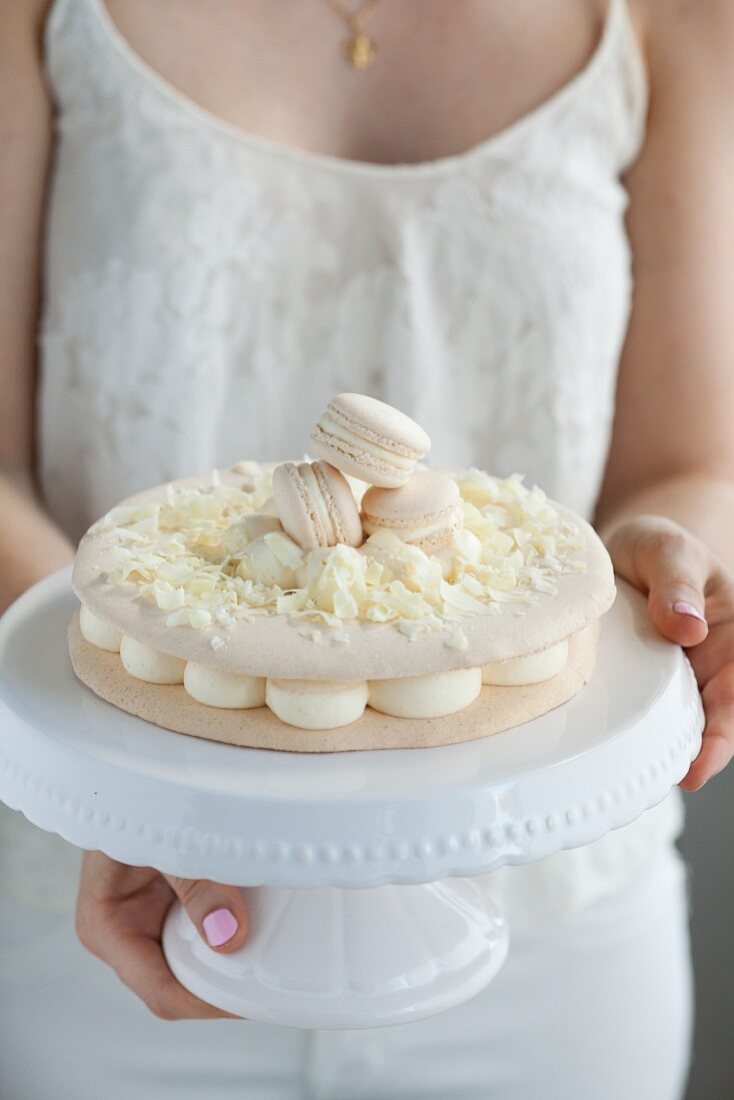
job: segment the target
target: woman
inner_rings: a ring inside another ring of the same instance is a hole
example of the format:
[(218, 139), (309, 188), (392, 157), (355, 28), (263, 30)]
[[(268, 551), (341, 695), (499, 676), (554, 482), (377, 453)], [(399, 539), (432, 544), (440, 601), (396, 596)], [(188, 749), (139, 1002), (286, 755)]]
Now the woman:
[[(500, 474), (521, 470), (557, 498), (596, 519), (620, 574), (649, 595), (650, 618), (663, 636), (689, 649), (708, 715), (703, 749), (682, 786), (694, 791), (727, 764), (734, 739), (734, 554), (732, 547), (734, 436), (728, 423), (733, 143), (726, 113), (734, 88), (734, 12), (727, 0), (419, 0), (367, 0), (355, 18), (336, 0), (177, 0), (7, 0), (0, 46), (2, 161), (0, 165), (0, 314), (3, 402), (0, 410), (2, 601), (69, 560), (75, 538), (106, 508), (138, 488), (243, 457), (278, 458), (291, 453), (331, 392), (367, 391), (405, 408), (430, 430), (434, 463), (475, 463)], [(94, 852), (84, 858), (76, 921), (83, 945), (113, 967), (122, 983), (75, 945), (69, 918), (46, 911), (61, 896), (69, 852), (5, 815), (3, 930), (1, 1068), (5, 1095), (34, 1097), (444, 1097), (674, 1099), (683, 1089), (691, 1021), (683, 875), (673, 844), (681, 823), (675, 797), (634, 825), (581, 851), (492, 877), (521, 930), (505, 970), (485, 994), (436, 1020), (371, 1034), (305, 1033), (231, 1021), (207, 1027), (196, 1021), (221, 1015), (177, 985), (159, 951), (160, 924), (175, 892), (216, 950), (231, 951), (246, 939), (247, 915), (236, 890), (123, 867)], [(33, 368), (41, 297), (38, 382)]]

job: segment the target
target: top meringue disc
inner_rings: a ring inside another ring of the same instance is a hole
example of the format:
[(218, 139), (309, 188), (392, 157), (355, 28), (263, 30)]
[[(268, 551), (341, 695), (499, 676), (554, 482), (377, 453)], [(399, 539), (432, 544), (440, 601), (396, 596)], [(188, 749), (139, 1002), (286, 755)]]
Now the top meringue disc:
[(586, 522), (516, 477), (501, 480), (475, 470), (451, 474), (460, 494), (464, 528), (454, 530), (450, 544), (432, 556), (387, 530), (378, 530), (358, 549), (343, 545), (304, 551), (283, 533), (254, 524), (252, 544), (243, 518), (268, 509), (273, 468), (244, 462), (219, 475), (186, 479), (133, 496), (94, 525), (81, 541), (75, 561), (72, 585), (83, 604), (104, 622), (163, 653), (235, 674), (309, 680), (387, 679), (483, 665), (533, 653), (562, 641), (600, 617), (612, 604), (615, 590), (611, 560), (597, 535)]
[(423, 428), (405, 414), (391, 406), (366, 395), (344, 392), (334, 397), (312, 431), (310, 439), (314, 450), (319, 456), (343, 472), (375, 486), (395, 488), (406, 484), (418, 463), (430, 450), (430, 440)]

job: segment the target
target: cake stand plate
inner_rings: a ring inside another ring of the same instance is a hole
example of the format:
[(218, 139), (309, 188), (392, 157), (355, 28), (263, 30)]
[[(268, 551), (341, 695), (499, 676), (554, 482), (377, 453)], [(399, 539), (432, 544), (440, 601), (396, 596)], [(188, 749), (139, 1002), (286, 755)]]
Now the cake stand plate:
[(510, 864), (532, 863), (564, 848), (586, 845), (660, 802), (684, 775), (699, 749), (704, 717), (693, 673), (681, 650), (657, 637), (649, 623), (643, 598), (624, 583), (603, 627), (597, 667), (589, 685), (569, 703), (518, 728), (477, 741), (433, 749), (305, 755), (238, 748), (168, 732), (116, 709), (88, 691), (73, 675), (66, 649), (66, 627), (75, 605), (66, 570), (33, 587), (0, 620), (0, 799), (34, 823), (83, 848), (101, 850), (116, 860), (190, 878), (204, 877), (245, 887), (251, 918), (251, 932), (243, 949), (226, 957), (208, 949), (178, 905), (172, 907), (164, 931), (164, 950), (173, 973), (198, 996), (235, 1014), (293, 1026), (363, 1028), (414, 1020), (456, 1005), (481, 989), (499, 969), (507, 951), (507, 930), (501, 914), (471, 877)]

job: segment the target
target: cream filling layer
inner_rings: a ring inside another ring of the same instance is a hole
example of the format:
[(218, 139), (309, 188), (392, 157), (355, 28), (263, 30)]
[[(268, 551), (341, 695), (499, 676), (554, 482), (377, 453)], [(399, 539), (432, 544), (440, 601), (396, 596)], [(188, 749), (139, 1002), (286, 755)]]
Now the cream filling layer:
[(417, 459), (398, 454), (373, 442), (346, 428), (338, 423), (326, 413), (319, 419), (317, 427), (328, 436), (332, 436), (351, 447), (365, 452), (371, 456), (393, 467), (407, 471), (412, 471), (415, 466)]
[(123, 636), (120, 648), (120, 656), (123, 666), (130, 675), (145, 682), (162, 685), (183, 684), (186, 661), (160, 652), (128, 636)]
[(265, 678), (234, 675), (210, 668), (202, 664), (189, 661), (185, 666), (183, 684), (188, 694), (197, 701), (205, 705), (226, 709), (250, 709), (265, 705), (266, 685)]
[(423, 676), (371, 681), (369, 685), (369, 703), (372, 708), (392, 716), (408, 718), (438, 718), (454, 713), (470, 705), (479, 696), (482, 685), (482, 675), (480, 668), (452, 670)]
[[(130, 675), (144, 682), (161, 685), (183, 684), (188, 694), (203, 705), (225, 709), (249, 709), (267, 705), (280, 720), (289, 725), (306, 730), (321, 730), (346, 726), (361, 717), (366, 706), (395, 717), (418, 719), (438, 718), (460, 711), (476, 700), (483, 684), (495, 686), (526, 686), (550, 679), (564, 669), (568, 656), (568, 640), (563, 641), (540, 652), (478, 668), (451, 670), (421, 676), (369, 681), (314, 681), (269, 679), (230, 674), (165, 654), (122, 634), (119, 648), (121, 663)], [(97, 618), (88, 612), (83, 616), (90, 632), (82, 634), (92, 645), (109, 650), (112, 628), (103, 623), (104, 630), (95, 633)]]
[(323, 730), (348, 725), (362, 716), (368, 699), (368, 690), (366, 681), (323, 682), (268, 679), (266, 690), (267, 705), (280, 720), (289, 725), (306, 730)]
[(365, 532), (369, 535), (373, 534), (380, 530), (389, 530), (406, 542), (414, 542), (421, 541), (439, 533), (445, 532), (458, 525), (458, 518), (456, 514), (446, 515), (439, 521), (419, 527), (403, 527), (393, 524), (387, 526), (379, 521), (369, 518), (363, 514), (362, 519), (362, 525)]
[(86, 606), (82, 604), (79, 614), (79, 624), (82, 635), (92, 646), (111, 652), (119, 652), (122, 639), (122, 633), (93, 614)]
[(496, 686), (525, 686), (545, 681), (553, 677), (565, 667), (568, 656), (568, 640), (563, 641), (536, 653), (486, 665), (482, 670), (482, 679), (484, 684)]

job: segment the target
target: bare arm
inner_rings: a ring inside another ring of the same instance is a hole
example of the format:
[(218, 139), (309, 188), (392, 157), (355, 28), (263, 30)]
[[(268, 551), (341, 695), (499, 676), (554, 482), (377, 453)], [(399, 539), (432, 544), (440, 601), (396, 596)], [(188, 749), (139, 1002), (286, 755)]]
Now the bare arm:
[(629, 176), (629, 226), (634, 255), (635, 287), (632, 318), (621, 365), (613, 439), (596, 517), (619, 574), (647, 593), (650, 617), (661, 634), (687, 648), (702, 694), (707, 719), (702, 750), (682, 785), (696, 790), (728, 763), (734, 752), (734, 189), (734, 7), (729, 0), (636, 0), (646, 19), (651, 92), (649, 126), (644, 151)]
[[(51, 111), (42, 75), (40, 37), (48, 0), (5, 0), (0, 23), (0, 350), (0, 611), (35, 581), (70, 561), (73, 547), (41, 509), (34, 482), (34, 385), (43, 205), (51, 139)], [(160, 944), (163, 922), (173, 897), (178, 894), (207, 943), (222, 954), (240, 947), (247, 934), (247, 914), (241, 892), (234, 888), (207, 882), (163, 877), (151, 869), (126, 867), (97, 852), (86, 852), (77, 908), (77, 926), (82, 943), (116, 969), (119, 975), (162, 1019), (213, 1018), (228, 1015), (197, 999), (177, 982), (167, 967)]]
[(646, 0), (640, 6), (647, 17), (651, 105), (646, 145), (628, 180), (630, 195), (629, 227), (634, 255), (635, 290), (632, 319), (621, 366), (613, 440), (596, 519), (604, 532), (628, 515), (655, 512), (670, 517), (697, 535), (728, 564), (734, 567), (734, 113), (734, 6), (727, 0)]
[(40, 236), (51, 129), (50, 108), (41, 69), (40, 38), (47, 0), (5, 0), (0, 38), (0, 343), (0, 516), (4, 517), (0, 527), (0, 611), (33, 582), (68, 562), (72, 547), (38, 504), (33, 474), (35, 346), (39, 298)]

